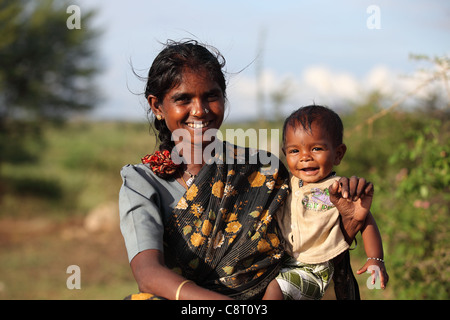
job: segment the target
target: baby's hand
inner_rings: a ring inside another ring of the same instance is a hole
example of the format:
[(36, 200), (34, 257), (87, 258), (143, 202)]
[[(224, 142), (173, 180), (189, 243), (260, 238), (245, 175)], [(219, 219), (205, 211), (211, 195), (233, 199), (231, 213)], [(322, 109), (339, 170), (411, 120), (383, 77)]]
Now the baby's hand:
[(385, 289), (387, 282), (388, 284), (389, 277), (388, 275), (383, 261), (378, 260), (374, 259), (368, 259), (367, 261), (362, 268), (357, 271), (358, 275), (363, 273), (367, 271), (372, 273), (371, 274), (372, 280), (372, 285), (374, 285), (376, 281), (377, 276), (381, 277), (380, 278), (380, 285), (382, 289)]

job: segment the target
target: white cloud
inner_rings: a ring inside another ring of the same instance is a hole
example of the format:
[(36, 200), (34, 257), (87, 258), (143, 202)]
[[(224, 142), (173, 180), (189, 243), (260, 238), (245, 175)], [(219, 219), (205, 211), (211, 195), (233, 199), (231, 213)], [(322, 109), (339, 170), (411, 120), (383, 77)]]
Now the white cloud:
[(359, 88), (358, 82), (353, 75), (347, 72), (335, 72), (323, 66), (313, 66), (306, 69), (301, 76), (300, 83), (306, 87), (311, 93), (315, 93), (318, 98), (330, 97), (342, 99), (347, 99), (350, 97), (354, 97), (357, 95)]
[(432, 90), (442, 90), (442, 83), (424, 86), (416, 90), (430, 76), (422, 72), (417, 72), (407, 75), (391, 69), (384, 65), (376, 65), (364, 75), (360, 77), (346, 71), (336, 71), (324, 65), (307, 67), (300, 75), (284, 74), (277, 74), (272, 70), (265, 70), (262, 74), (262, 79), (265, 95), (265, 110), (256, 105), (257, 85), (255, 77), (243, 75), (239, 75), (231, 79), (228, 90), (230, 110), (229, 120), (239, 120), (257, 117), (262, 114), (269, 118), (273, 115), (271, 108), (270, 94), (279, 88), (286, 79), (290, 83), (289, 96), (284, 106), (285, 114), (301, 106), (313, 103), (325, 105), (332, 107), (341, 107), (350, 101), (358, 103), (364, 101), (368, 94), (375, 91), (379, 91), (393, 102), (404, 97), (410, 93), (415, 91), (414, 97), (423, 98)]

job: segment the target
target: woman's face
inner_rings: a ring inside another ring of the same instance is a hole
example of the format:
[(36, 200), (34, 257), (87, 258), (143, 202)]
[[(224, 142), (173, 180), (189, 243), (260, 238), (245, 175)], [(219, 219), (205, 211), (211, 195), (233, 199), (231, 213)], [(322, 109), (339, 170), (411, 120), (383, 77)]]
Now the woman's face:
[[(195, 71), (187, 68), (182, 75), (182, 79), (179, 85), (167, 92), (162, 102), (158, 101), (155, 103), (155, 98), (150, 102), (152, 109), (156, 116), (161, 115), (165, 121), (168, 128), (173, 134), (176, 129), (177, 137), (180, 133), (184, 138), (189, 138), (191, 144), (199, 144), (201, 141), (202, 149), (211, 142), (211, 136), (203, 134), (210, 129), (219, 129), (222, 123), (224, 116), (224, 107), (225, 100), (223, 91), (218, 84), (209, 74), (206, 70), (202, 69)], [(177, 138), (174, 143), (177, 144)]]

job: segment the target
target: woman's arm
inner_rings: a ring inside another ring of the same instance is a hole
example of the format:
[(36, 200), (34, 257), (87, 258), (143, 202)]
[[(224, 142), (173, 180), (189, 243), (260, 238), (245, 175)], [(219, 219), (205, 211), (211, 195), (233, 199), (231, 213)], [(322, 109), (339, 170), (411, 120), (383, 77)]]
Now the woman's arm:
[[(175, 300), (177, 291), (180, 286), (186, 279), (167, 268), (164, 264), (163, 254), (158, 250), (150, 249), (138, 253), (132, 260), (130, 264), (134, 276), (137, 282), (140, 292), (154, 294), (171, 300)], [(200, 300), (225, 300), (230, 298), (224, 295), (208, 290), (196, 285), (194, 282), (187, 282), (182, 287), (179, 293), (179, 299)]]

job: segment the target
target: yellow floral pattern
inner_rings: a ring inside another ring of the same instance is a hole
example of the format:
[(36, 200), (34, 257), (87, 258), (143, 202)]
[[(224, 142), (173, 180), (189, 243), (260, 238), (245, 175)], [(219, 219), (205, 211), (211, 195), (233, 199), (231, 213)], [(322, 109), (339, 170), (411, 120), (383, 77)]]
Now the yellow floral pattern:
[(193, 204), (191, 207), (191, 213), (198, 218), (200, 217), (204, 210), (203, 207), (199, 204)]
[(214, 183), (212, 187), (212, 194), (217, 197), (220, 198), (222, 198), (224, 193), (224, 183), (222, 181), (218, 181)]
[(266, 176), (262, 174), (258, 171), (254, 171), (249, 177), (248, 180), (252, 188), (253, 187), (260, 187), (263, 185), (266, 180)]
[(175, 208), (176, 209), (185, 209), (189, 206), (188, 205), (185, 198), (183, 196), (179, 201)]
[(205, 240), (205, 238), (199, 233), (195, 233), (191, 236), (190, 240), (193, 246), (197, 247), (201, 245), (202, 245)]
[[(180, 200), (174, 210), (173, 215), (167, 224), (164, 236), (167, 251), (172, 253), (176, 266), (182, 270), (183, 276), (201, 283), (220, 283), (224, 290), (229, 288), (238, 293), (240, 286), (254, 283), (256, 288), (260, 278), (271, 279), (267, 274), (276, 271), (283, 255), (283, 243), (278, 234), (278, 229), (273, 217), (287, 195), (288, 172), (281, 163), (277, 163), (274, 169), (259, 165), (233, 164), (214, 164), (205, 165), (198, 175), (194, 183)], [(238, 157), (248, 156), (248, 150), (243, 148), (239, 150), (234, 146), (234, 154)], [(217, 278), (209, 279), (212, 275)]]
[(203, 223), (202, 228), (202, 232), (205, 236), (209, 236), (211, 232), (212, 228), (212, 225), (210, 221), (209, 220), (205, 220)]
[(236, 233), (240, 230), (242, 226), (239, 222), (235, 221), (236, 222), (232, 222), (228, 223), (226, 228), (225, 231), (229, 233)]
[(196, 197), (198, 192), (198, 188), (197, 185), (194, 184), (187, 190), (186, 195), (186, 200), (192, 201), (190, 200), (192, 200)]
[(262, 253), (267, 251), (271, 249), (271, 247), (269, 243), (264, 239), (260, 239), (257, 246), (257, 250)]

